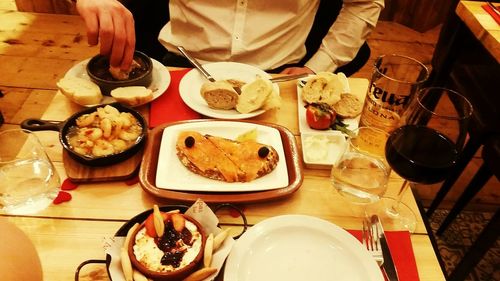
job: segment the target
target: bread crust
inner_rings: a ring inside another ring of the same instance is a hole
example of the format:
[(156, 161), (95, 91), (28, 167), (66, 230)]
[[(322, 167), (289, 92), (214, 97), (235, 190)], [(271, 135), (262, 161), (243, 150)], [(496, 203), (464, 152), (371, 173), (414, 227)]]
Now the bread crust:
[(333, 108), (338, 115), (344, 118), (353, 118), (361, 114), (362, 109), (363, 105), (362, 101), (358, 99), (355, 95), (347, 93), (345, 93), (341, 95), (341, 99), (337, 103), (333, 105)]
[(100, 90), (99, 86), (91, 81), (78, 77), (62, 77), (56, 84), (60, 92), (73, 101), (78, 104), (83, 105), (92, 105), (99, 104), (102, 98), (101, 90)]
[(130, 86), (126, 87), (119, 87), (112, 90), (110, 94), (115, 100), (121, 103), (131, 106), (135, 106), (146, 103), (153, 100), (153, 95), (152, 90), (147, 88), (143, 86)]
[(200, 90), (200, 93), (207, 103), (209, 107), (217, 109), (224, 109), (226, 110), (235, 108), (238, 101), (238, 95), (230, 83), (224, 80), (213, 82), (207, 82), (203, 84)]
[[(187, 167), (190, 171), (205, 177), (217, 180), (229, 182), (248, 182), (268, 174), (275, 169), (279, 160), (279, 156), (274, 148), (270, 146), (251, 141), (240, 142), (215, 136), (205, 135), (192, 131), (180, 132), (176, 143), (177, 155), (183, 165)], [(264, 157), (259, 157), (258, 150), (265, 146), (270, 152)], [(193, 147), (186, 147), (186, 137), (193, 137), (195, 141)]]
[(302, 90), (302, 98), (304, 102), (309, 103), (326, 103), (331, 106), (339, 101), (344, 87), (338, 76), (332, 73), (322, 72), (315, 76), (308, 79), (305, 85)]

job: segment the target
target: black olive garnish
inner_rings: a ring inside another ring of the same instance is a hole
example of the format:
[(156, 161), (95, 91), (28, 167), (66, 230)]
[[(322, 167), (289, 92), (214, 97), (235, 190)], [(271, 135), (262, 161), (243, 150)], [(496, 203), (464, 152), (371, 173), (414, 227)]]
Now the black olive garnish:
[(264, 146), (262, 147), (258, 150), (258, 154), (260, 158), (264, 158), (267, 157), (270, 151), (269, 150), (267, 147)]
[(185, 140), (185, 143), (186, 147), (190, 148), (194, 146), (195, 142), (195, 140), (192, 136), (188, 136)]

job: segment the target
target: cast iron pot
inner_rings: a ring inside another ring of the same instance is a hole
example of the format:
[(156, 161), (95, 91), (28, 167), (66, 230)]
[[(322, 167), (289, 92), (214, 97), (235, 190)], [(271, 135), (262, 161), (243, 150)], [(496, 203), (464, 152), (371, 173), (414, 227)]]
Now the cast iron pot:
[(74, 114), (65, 121), (58, 122), (35, 119), (26, 119), (21, 124), (21, 128), (33, 131), (41, 131), (46, 130), (59, 131), (59, 139), (63, 147), (69, 154), (75, 160), (82, 164), (90, 166), (105, 166), (115, 164), (125, 160), (129, 158), (139, 151), (145, 143), (147, 135), (147, 125), (145, 119), (138, 111), (117, 103), (110, 104), (121, 112), (129, 112), (136, 118), (142, 127), (142, 131), (135, 143), (127, 149), (119, 153), (97, 157), (90, 157), (79, 154), (73, 151), (66, 138), (67, 133), (72, 126), (76, 126), (76, 119), (82, 115), (91, 113), (96, 111), (97, 108), (106, 106), (104, 105), (100, 105), (87, 108)]
[(86, 67), (86, 70), (91, 80), (99, 86), (103, 95), (109, 96), (112, 90), (119, 87), (136, 86), (142, 86), (147, 87), (152, 83), (153, 67), (153, 62), (147, 55), (136, 50), (134, 54), (134, 59), (139, 60), (141, 65), (140, 74), (129, 79), (125, 80), (115, 80), (109, 72), (109, 61), (108, 57), (101, 55), (97, 55), (91, 58)]

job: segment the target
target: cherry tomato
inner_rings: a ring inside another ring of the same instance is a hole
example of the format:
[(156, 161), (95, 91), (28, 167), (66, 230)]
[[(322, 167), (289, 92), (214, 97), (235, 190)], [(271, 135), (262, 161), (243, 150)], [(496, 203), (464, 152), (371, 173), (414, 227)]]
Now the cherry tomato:
[(329, 128), (331, 124), (335, 122), (336, 115), (334, 110), (327, 104), (323, 103), (312, 103), (307, 105), (306, 106), (306, 120), (309, 126), (314, 129), (324, 130)]

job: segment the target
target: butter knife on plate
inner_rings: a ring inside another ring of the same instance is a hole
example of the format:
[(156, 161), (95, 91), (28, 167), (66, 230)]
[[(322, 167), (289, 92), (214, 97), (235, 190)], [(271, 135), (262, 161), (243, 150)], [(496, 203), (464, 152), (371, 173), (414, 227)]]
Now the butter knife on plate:
[(386, 238), (382, 225), (377, 215), (373, 215), (371, 218), (371, 223), (372, 227), (378, 228), (378, 231), (372, 233), (378, 233), (383, 255), (384, 261), (382, 267), (389, 281), (399, 281), (397, 270), (395, 266), (394, 261), (391, 255), (390, 250)]

